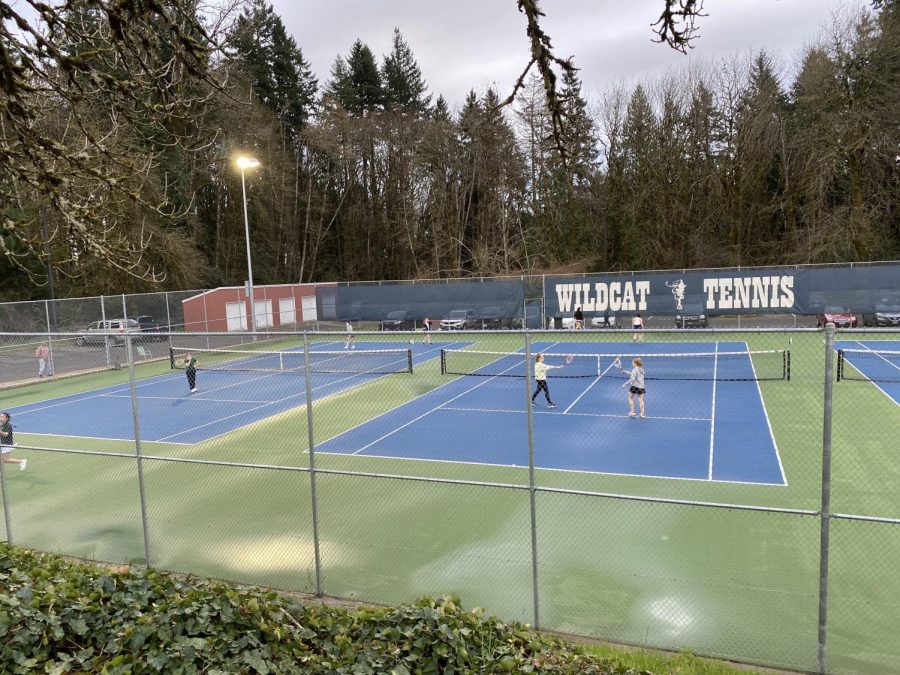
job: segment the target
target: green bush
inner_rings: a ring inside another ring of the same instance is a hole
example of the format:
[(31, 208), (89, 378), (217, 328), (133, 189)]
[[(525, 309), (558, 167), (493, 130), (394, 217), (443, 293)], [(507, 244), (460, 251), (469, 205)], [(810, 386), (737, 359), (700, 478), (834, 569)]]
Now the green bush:
[(107, 675), (149, 673), (346, 673), (350, 674), (389, 673), (400, 675), (416, 673), (638, 673), (610, 659), (603, 659), (522, 626), (483, 617), (479, 611), (464, 611), (456, 598), (422, 599), (412, 606), (347, 610), (313, 604), (302, 604), (269, 591), (242, 588), (148, 570), (114, 574), (100, 567), (72, 563), (55, 556), (0, 545), (0, 670), (5, 673), (103, 673)]

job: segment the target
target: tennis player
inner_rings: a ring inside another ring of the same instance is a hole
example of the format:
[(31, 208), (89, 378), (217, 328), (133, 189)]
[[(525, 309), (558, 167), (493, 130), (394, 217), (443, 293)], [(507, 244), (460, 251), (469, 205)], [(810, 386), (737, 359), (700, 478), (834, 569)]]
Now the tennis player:
[(346, 327), (347, 335), (345, 344), (344, 349), (351, 348), (355, 349), (355, 337), (353, 333), (353, 329), (352, 324), (349, 319), (346, 323)]
[(534, 377), (537, 384), (537, 387), (532, 397), (532, 405), (535, 405), (535, 399), (540, 392), (544, 392), (549, 408), (553, 408), (558, 407), (551, 400), (547, 383), (547, 372), (549, 369), (562, 368), (562, 366), (549, 366), (544, 363), (544, 357), (542, 353), (538, 353), (535, 358), (536, 360), (534, 368)]
[(8, 412), (2, 412), (0, 415), (0, 453), (2, 453), (2, 461), (5, 463), (18, 464), (20, 471), (25, 471), (27, 464), (27, 459), (17, 459), (10, 456), (14, 442), (13, 428), (10, 422), (10, 416)]
[(189, 351), (185, 356), (183, 360), (187, 379), (191, 393), (197, 393), (196, 382), (196, 367), (197, 361)]
[(645, 413), (644, 396), (645, 392), (644, 383), (644, 370), (642, 361), (639, 357), (632, 360), (633, 368), (627, 381), (621, 387), (629, 386), (628, 397), (629, 411), (629, 417), (635, 417), (635, 412), (634, 397), (637, 396), (639, 404), (640, 417), (645, 419)]
[(643, 320), (639, 312), (633, 318), (632, 324), (633, 326), (633, 342), (643, 342), (643, 332), (644, 325)]
[(423, 344), (432, 344), (430, 330), (430, 320), (427, 316), (423, 322), (423, 329), (425, 333), (425, 336), (423, 340)]

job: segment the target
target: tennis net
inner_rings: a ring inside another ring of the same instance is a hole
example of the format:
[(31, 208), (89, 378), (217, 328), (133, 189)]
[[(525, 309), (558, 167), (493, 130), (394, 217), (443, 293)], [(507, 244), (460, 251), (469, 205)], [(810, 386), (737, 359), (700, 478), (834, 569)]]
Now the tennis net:
[(866, 349), (839, 349), (838, 353), (837, 372), (837, 380), (877, 382), (900, 382), (900, 351), (886, 351)]
[[(756, 351), (662, 353), (578, 354), (551, 353), (543, 352), (546, 365), (563, 367), (550, 372), (550, 376), (556, 378), (627, 378), (632, 368), (632, 359), (639, 357), (643, 363), (646, 380), (702, 380), (735, 381), (790, 380), (790, 350), (760, 350)], [(526, 373), (525, 354), (513, 353), (443, 349), (441, 353), (441, 373), (447, 375), (498, 377), (524, 377)]]
[[(190, 352), (197, 361), (196, 369), (208, 371), (260, 372), (272, 372), (304, 374), (307, 363), (306, 354), (302, 351), (263, 352), (259, 351), (171, 347), (170, 352), (170, 364), (172, 368), (184, 368), (184, 357)], [(388, 374), (413, 372), (412, 349), (369, 350), (355, 349), (344, 351), (310, 351), (308, 360), (311, 373), (322, 374)]]

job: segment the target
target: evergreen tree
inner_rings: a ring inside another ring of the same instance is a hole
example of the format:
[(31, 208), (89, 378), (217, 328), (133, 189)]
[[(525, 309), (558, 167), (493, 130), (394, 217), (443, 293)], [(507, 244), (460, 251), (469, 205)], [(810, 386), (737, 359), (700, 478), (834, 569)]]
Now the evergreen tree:
[(394, 28), (392, 53), (385, 57), (381, 73), (384, 86), (385, 105), (389, 108), (404, 108), (423, 113), (428, 109), (432, 96), (425, 94), (427, 88), (420, 69), (409, 46), (402, 37), (399, 28)]
[(597, 162), (599, 154), (596, 128), (587, 110), (587, 103), (581, 92), (582, 85), (575, 70), (563, 72), (563, 84), (561, 92), (561, 99), (565, 113), (566, 127), (565, 145), (567, 154), (567, 160), (574, 183), (584, 186), (589, 182)]
[(438, 96), (438, 97), (434, 105), (431, 109), (430, 114), (431, 118), (437, 121), (444, 122), (450, 122), (451, 118), (448, 103), (442, 94)]
[(317, 87), (317, 81), (295, 40), (287, 32), (281, 19), (266, 0), (254, 0), (252, 4), (239, 18), (235, 31), (234, 44), (240, 66), (250, 80), (254, 93), (263, 104), (274, 112), (294, 136), (308, 121), (313, 109)]
[(375, 57), (369, 47), (357, 39), (354, 43), (346, 60), (348, 69), (351, 98), (348, 112), (360, 116), (370, 115), (383, 107), (385, 100), (381, 75), (376, 64)]
[(349, 69), (346, 62), (342, 56), (338, 55), (333, 63), (331, 68), (330, 79), (326, 85), (324, 93), (326, 99), (333, 101), (348, 111), (354, 106), (354, 94)]

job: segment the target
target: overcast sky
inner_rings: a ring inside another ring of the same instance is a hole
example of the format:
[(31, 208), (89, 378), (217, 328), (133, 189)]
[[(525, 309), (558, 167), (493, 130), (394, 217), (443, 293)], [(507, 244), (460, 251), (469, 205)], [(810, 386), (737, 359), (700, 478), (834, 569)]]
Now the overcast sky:
[[(336, 55), (346, 55), (357, 37), (370, 46), (379, 60), (390, 51), (393, 28), (398, 26), (412, 49), (432, 94), (443, 93), (452, 107), (460, 105), (470, 87), (480, 91), (494, 83), (505, 97), (529, 59), (524, 16), (518, 13), (514, 0), (270, 0), (323, 85), (328, 79)], [(868, 0), (705, 0), (708, 17), (700, 19), (697, 47), (686, 57), (663, 45), (652, 43), (651, 23), (659, 16), (664, 0), (543, 0), (544, 24), (558, 56), (574, 55), (586, 93), (592, 99), (609, 86), (623, 81), (627, 84), (688, 64), (693, 58), (705, 60), (751, 50), (765, 49), (790, 69), (804, 45), (814, 41), (835, 10), (870, 6)]]

